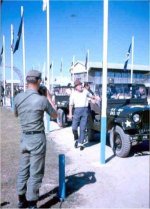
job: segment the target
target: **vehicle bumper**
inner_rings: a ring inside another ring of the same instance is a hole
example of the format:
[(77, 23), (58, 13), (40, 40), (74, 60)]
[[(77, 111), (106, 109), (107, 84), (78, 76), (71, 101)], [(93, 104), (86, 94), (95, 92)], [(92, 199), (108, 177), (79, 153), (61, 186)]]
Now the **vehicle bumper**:
[(130, 136), (130, 138), (132, 145), (136, 145), (136, 144), (140, 143), (145, 140), (150, 140), (150, 135), (148, 134), (141, 134), (143, 135), (139, 134), (141, 135), (136, 134), (132, 136)]

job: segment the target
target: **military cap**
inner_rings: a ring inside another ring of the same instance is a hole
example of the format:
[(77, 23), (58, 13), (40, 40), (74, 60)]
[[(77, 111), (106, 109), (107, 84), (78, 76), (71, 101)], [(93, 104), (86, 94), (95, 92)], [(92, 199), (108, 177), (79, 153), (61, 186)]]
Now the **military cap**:
[(33, 77), (41, 79), (41, 72), (36, 70), (31, 70), (27, 73), (27, 77)]

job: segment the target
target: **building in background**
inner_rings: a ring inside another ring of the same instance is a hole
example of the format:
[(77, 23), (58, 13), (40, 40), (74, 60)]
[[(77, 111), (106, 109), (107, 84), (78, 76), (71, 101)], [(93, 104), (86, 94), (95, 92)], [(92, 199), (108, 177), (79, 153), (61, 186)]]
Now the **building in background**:
[[(81, 61), (78, 61), (70, 68), (71, 78), (72, 81), (78, 78), (79, 79), (83, 82), (89, 80), (87, 81), (94, 84), (102, 84), (102, 63), (98, 62), (89, 62), (88, 65), (88, 73), (87, 72), (85, 67), (85, 63)], [(108, 79), (113, 79), (114, 81), (114, 83), (130, 83), (131, 79), (131, 66), (129, 63), (128, 68), (129, 69), (123, 70), (123, 64), (112, 63), (108, 63)], [(133, 68), (133, 83), (142, 83), (146, 85), (146, 86), (150, 86), (150, 66), (140, 65), (134, 65)], [(87, 80), (87, 75), (88, 75), (88, 79)]]

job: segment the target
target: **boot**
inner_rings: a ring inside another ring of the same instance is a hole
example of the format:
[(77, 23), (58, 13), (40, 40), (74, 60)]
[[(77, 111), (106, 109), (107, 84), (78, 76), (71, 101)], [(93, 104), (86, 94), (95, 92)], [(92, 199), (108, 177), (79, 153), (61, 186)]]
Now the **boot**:
[(31, 209), (37, 208), (37, 201), (29, 201), (28, 204), (28, 208)]
[(75, 142), (77, 139), (78, 141), (78, 131), (76, 130), (72, 130), (73, 132)]
[(18, 198), (19, 202), (18, 203), (18, 208), (27, 208), (28, 206), (28, 202), (27, 202), (25, 194), (21, 195), (19, 195)]

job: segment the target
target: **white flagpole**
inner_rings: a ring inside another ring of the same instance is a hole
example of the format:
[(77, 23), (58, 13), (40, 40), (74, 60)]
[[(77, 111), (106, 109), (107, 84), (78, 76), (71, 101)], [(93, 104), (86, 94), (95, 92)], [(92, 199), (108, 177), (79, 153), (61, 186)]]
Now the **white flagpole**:
[(106, 126), (107, 120), (106, 116), (107, 102), (107, 59), (108, 41), (108, 0), (104, 0), (103, 2), (104, 6), (104, 18), (103, 39), (103, 66), (102, 83), (102, 103), (101, 120), (101, 132), (100, 136), (101, 144), (101, 153), (100, 151), (101, 157), (101, 163), (104, 164), (105, 162), (105, 155), (106, 137), (107, 129), (106, 131), (107, 124)]
[(6, 87), (5, 82), (6, 78), (5, 65), (5, 37), (3, 34), (3, 79), (4, 93), (4, 105), (6, 105), (6, 94), (5, 96), (6, 92)]
[(24, 30), (24, 17), (23, 17), (24, 13), (23, 6), (21, 6), (21, 18), (23, 18), (22, 20), (23, 21), (22, 24), (22, 43), (23, 57), (23, 77), (24, 85), (23, 83), (24, 86), (23, 87), (25, 92), (26, 86), (26, 70), (25, 55), (25, 43)]
[(46, 10), (47, 14), (47, 87), (49, 90), (50, 84), (50, 24), (49, 26), (50, 22), (49, 17), (50, 19), (49, 10), (49, 0), (47, 0), (47, 6)]
[(74, 74), (74, 66), (75, 56), (73, 56), (72, 63), (73, 63), (72, 66), (72, 70), (73, 74), (72, 72), (73, 79), (72, 77), (73, 82), (73, 86), (74, 84), (75, 79)]
[(14, 80), (13, 75), (13, 48), (14, 34), (14, 29), (12, 23), (11, 26), (11, 106), (13, 109), (13, 98), (14, 94), (13, 83), (13, 78)]
[[(46, 7), (42, 9), (46, 9), (47, 15), (47, 87), (48, 91), (50, 87), (50, 27), (49, 23), (50, 25), (50, 21), (49, 17), (50, 19), (49, 10), (49, 0), (45, 0), (45, 5)], [(45, 121), (46, 127), (46, 132), (47, 134), (50, 130), (50, 117), (47, 113), (46, 116), (47, 124)]]
[(131, 60), (131, 83), (133, 83), (133, 70), (134, 56), (134, 36), (132, 36), (132, 47), (131, 51), (132, 49)]
[(61, 67), (60, 71), (61, 69), (60, 82), (62, 85), (63, 81), (63, 59), (61, 57)]
[(89, 71), (88, 67), (89, 69), (89, 63), (88, 65), (89, 59), (89, 48), (87, 51), (87, 70), (86, 68), (87, 72), (87, 83), (89, 79), (88, 78), (89, 74), (88, 69)]
[(53, 62), (52, 60), (51, 67), (51, 89), (53, 93)]

